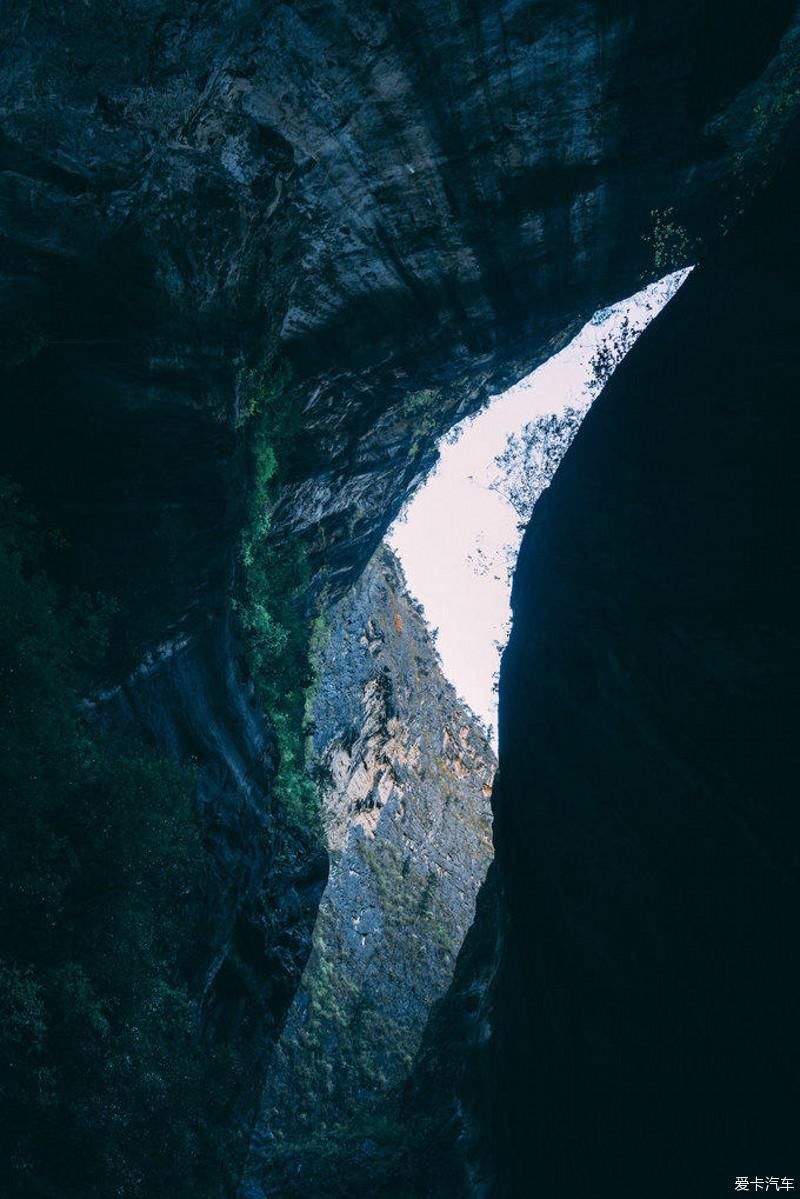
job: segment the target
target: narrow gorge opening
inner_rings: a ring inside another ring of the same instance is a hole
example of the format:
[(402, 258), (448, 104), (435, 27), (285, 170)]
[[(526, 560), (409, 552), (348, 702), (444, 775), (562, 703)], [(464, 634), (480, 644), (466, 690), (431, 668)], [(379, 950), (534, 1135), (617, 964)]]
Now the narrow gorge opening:
[(431, 1010), (447, 990), (492, 856), (490, 794), (496, 763), (496, 679), (510, 624), (510, 584), (523, 530), (596, 395), (645, 328), (681, 286), (689, 270), (680, 270), (595, 315), (567, 345), (526, 378), (451, 429), (440, 441), (438, 463), (418, 487), (359, 580), (328, 614), (311, 714), (311, 754), (330, 859), (330, 874), (319, 907), (309, 959), (272, 1060), (251, 1153), (245, 1194), (252, 1199), (268, 1194), (267, 1181), (309, 1196), (338, 1155), (380, 1154), (383, 1137), (395, 1153), (394, 1097), (411, 1072)]
[[(626, 3), (451, 0), (188, 4), (167, 0), (16, 1), (0, 14), (0, 1145), (2, 1199), (529, 1199), (530, 1195), (665, 1199), (763, 1188), (733, 1170), (789, 1170), (796, 1159), (797, 1004), (783, 969), (798, 917), (796, 498), (800, 115), (799, 0)], [(573, 439), (599, 384), (692, 262), (698, 266), (607, 384)], [(513, 566), (514, 617), (494, 699)], [(652, 292), (603, 308), (659, 278)]]
[(565, 347), (513, 387), (491, 398), (482, 410), (465, 418), (440, 440), (438, 461), (388, 532), (386, 542), (400, 559), (411, 594), (421, 603), (434, 634), (443, 669), (460, 696), (485, 726), (496, 749), (496, 694), (500, 657), (509, 632), (511, 581), (521, 538), (536, 502), (549, 483), (595, 397), (643, 331), (683, 283), (690, 272), (686, 269), (671, 273), (627, 299), (598, 311)]

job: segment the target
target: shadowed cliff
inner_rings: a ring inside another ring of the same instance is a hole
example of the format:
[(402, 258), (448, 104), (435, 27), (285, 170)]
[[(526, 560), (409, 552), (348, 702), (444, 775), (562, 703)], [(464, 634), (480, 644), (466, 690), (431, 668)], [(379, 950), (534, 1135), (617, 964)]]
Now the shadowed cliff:
[(794, 731), (798, 663), (796, 469), (800, 319), (796, 297), (800, 252), (795, 215), (798, 175), (791, 171), (769, 190), (736, 236), (696, 272), (647, 331), (596, 402), (530, 522), (515, 577), (513, 630), (500, 680), (500, 767), (494, 795), (496, 860), (450, 996), (431, 1024), (412, 1106), (429, 1103), (430, 1088), (440, 1087), (439, 1121), (451, 1120), (450, 1143), (461, 1146), (418, 1193), (525, 1196), (540, 1188), (576, 1195), (667, 1196), (682, 1178), (690, 1195), (726, 1194), (738, 1173), (791, 1175), (796, 1153), (798, 1045), (795, 970), (789, 958), (798, 918), (797, 740)]

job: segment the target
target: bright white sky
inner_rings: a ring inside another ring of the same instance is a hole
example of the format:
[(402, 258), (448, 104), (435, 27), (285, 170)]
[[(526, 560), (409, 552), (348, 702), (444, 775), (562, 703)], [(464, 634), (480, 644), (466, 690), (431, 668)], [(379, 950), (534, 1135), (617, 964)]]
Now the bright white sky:
[[(484, 409), (455, 428), (460, 435), (454, 442), (451, 434), (441, 442), (439, 463), (387, 533), (387, 541), (402, 562), (411, 593), (423, 604), (429, 625), (438, 630), (437, 646), (445, 672), (462, 698), (495, 734), (497, 698), (495, 690), (500, 656), (508, 636), (510, 584), (506, 570), (507, 547), (512, 547), (515, 558), (520, 539), (514, 509), (488, 485), (497, 472), (495, 457), (503, 452), (509, 437), (539, 415), (588, 402), (593, 375), (591, 361), (600, 343), (627, 319), (641, 332), (672, 296), (689, 273), (683, 270), (667, 277), (633, 297), (597, 314), (566, 348), (505, 393), (491, 398)], [(491, 567), (479, 573), (474, 565), (477, 551)]]

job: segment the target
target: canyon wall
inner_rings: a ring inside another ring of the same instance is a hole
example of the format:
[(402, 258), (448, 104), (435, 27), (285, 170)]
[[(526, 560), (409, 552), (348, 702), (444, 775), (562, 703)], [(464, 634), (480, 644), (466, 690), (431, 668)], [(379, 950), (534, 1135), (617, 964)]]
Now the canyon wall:
[(799, 176), (794, 168), (775, 181), (735, 236), (695, 273), (642, 337), (596, 402), (535, 513), (523, 541), (513, 592), (514, 624), (500, 680), (500, 765), (494, 796), (496, 860), (449, 997), (431, 1022), (409, 1108), (427, 1104), (451, 1130), (444, 1149), (429, 1141), (429, 1180), (416, 1183), (419, 1194), (525, 1196), (536, 1190), (608, 1196), (667, 1196), (682, 1178), (691, 1194), (726, 1193), (743, 1173), (791, 1176), (796, 1144), (798, 1045), (795, 990), (785, 954), (795, 935), (798, 912), (795, 691), (800, 645), (797, 632), (796, 388), (800, 331), (795, 290), (800, 253), (794, 210)]
[[(765, 172), (794, 109), (796, 5), (773, 0), (753, 14), (748, 4), (518, 3), (491, 5), (421, 0), (398, 9), (378, 2), (177, 4), (174, 0), (41, 6), (14, 0), (0, 22), (0, 171), (4, 254), (0, 306), (7, 358), (20, 367), (8, 383), (12, 432), (7, 452), (40, 500), (57, 504), (82, 545), (81, 572), (104, 581), (123, 569), (127, 586), (142, 588), (152, 614), (139, 635), (143, 642), (214, 609), (241, 497), (236, 465), (239, 367), (290, 360), (305, 433), (280, 513), (280, 528), (307, 534), (321, 563), (340, 588), (359, 572), (431, 456), (433, 439), (494, 389), (523, 376), (603, 304), (632, 292), (673, 256), (685, 260), (739, 214), (753, 177)], [(42, 445), (30, 420), (58, 425), (57, 450)], [(653, 247), (657, 213), (673, 209), (666, 242)]]
[[(157, 647), (179, 645), (209, 680), (202, 723), (219, 729), (201, 760), (210, 813), (240, 842), (250, 841), (253, 815), (268, 843), (272, 820), (269, 778), (259, 777), (268, 735), (241, 669), (218, 669), (223, 658), (241, 658), (229, 609), (238, 535), (246, 505), (243, 370), (291, 364), (291, 405), (301, 421), (272, 525), (275, 540), (302, 538), (314, 563), (318, 591), (334, 598), (357, 576), (404, 500), (434, 459), (434, 438), (501, 385), (519, 378), (566, 340), (594, 310), (696, 253), (734, 222), (778, 154), (796, 105), (796, 10), (787, 0), (773, 0), (754, 14), (748, 4), (502, 3), (335, 4), (242, 2), (37, 5), (15, 0), (0, 17), (0, 214), (4, 251), (0, 280), (0, 319), (4, 348), (2, 470), (22, 483), (24, 497), (71, 547), (62, 570), (68, 582), (125, 599), (126, 671), (148, 651), (167, 708), (183, 709), (185, 677)], [(233, 928), (259, 881), (221, 850), (217, 904), (227, 907), (219, 927)], [(206, 980), (232, 949), (227, 937), (211, 939), (195, 973)], [(146, 735), (174, 747), (173, 735), (144, 721)], [(244, 777), (251, 799), (217, 781)]]
[(330, 1189), (338, 1155), (364, 1159), (364, 1175), (377, 1155), (391, 1095), (408, 1077), (432, 1006), (449, 987), (458, 950), (474, 917), (475, 899), (491, 858), (490, 792), (496, 762), (484, 731), (445, 679), (423, 615), (407, 593), (400, 565), (388, 549), (380, 549), (351, 593), (331, 610), (329, 639), (320, 661), (320, 687), (314, 703), (314, 753), (331, 864), (314, 931), (312, 952), (269, 1068), (243, 1194), (253, 1199), (276, 1194), (313, 1196)]
[[(791, 385), (791, 217), (772, 213), (741, 234), (734, 229), (786, 154), (798, 109), (796, 4), (674, 3), (424, 0), (392, 7), (377, 1), (60, 3), (10, 2), (0, 17), (0, 308), (3, 432), (0, 465), (61, 544), (60, 581), (121, 598), (125, 652), (97, 679), (96, 718), (195, 764), (207, 859), (198, 936), (184, 965), (212, 1036), (243, 1027), (259, 1076), (267, 1042), (280, 1032), (303, 966), (327, 866), (314, 839), (288, 824), (274, 793), (278, 749), (249, 677), (232, 595), (247, 500), (246, 371), (290, 370), (289, 397), (298, 426), (271, 521), (274, 543), (304, 543), (314, 570), (309, 595), (329, 606), (355, 582), (400, 506), (434, 460), (436, 435), (559, 347), (595, 309), (696, 256), (710, 261), (666, 319), (697, 305), (666, 351), (653, 330), (590, 419), (526, 539), (516, 592), (516, 624), (504, 682), (497, 881), (503, 904), (501, 974), (491, 1000), (498, 1032), (486, 1100), (470, 1105), (478, 1124), (518, 1156), (503, 1185), (525, 1193), (524, 1153), (557, 1145), (570, 1120), (604, 1164), (626, 1118), (640, 1147), (662, 1152), (653, 1127), (672, 1128), (677, 1104), (655, 1094), (671, 1059), (687, 1063), (686, 1100), (698, 1114), (704, 1098), (688, 1049), (738, 1092), (720, 1057), (731, 1044), (708, 1005), (725, 979), (763, 1023), (743, 1055), (743, 1076), (753, 1092), (758, 1047), (783, 1060), (768, 1030), (786, 1030), (785, 989), (757, 992), (752, 962), (731, 972), (742, 947), (777, 959), (790, 820), (775, 804), (784, 749), (781, 656), (773, 645), (756, 680), (755, 643), (793, 635), (782, 604), (790, 502), (785, 401)], [(652, 1022), (618, 1005), (607, 978), (648, 1007), (658, 989), (664, 1015), (655, 1050)], [(729, 1103), (710, 1119), (711, 1157), (743, 1123)], [(583, 1047), (581, 1101), (573, 1111), (557, 1081)], [(750, 529), (756, 553), (745, 581), (731, 538)], [(500, 942), (478, 927), (465, 953), (478, 946), (484, 973)], [(621, 388), (660, 399), (614, 417)], [(682, 361), (704, 365), (668, 395), (667, 382)], [(491, 1155), (478, 1148), (468, 1178), (492, 1177)], [(633, 1045), (655, 1057), (650, 1083), (634, 1066)], [(764, 466), (746, 513), (749, 454)], [(637, 388), (627, 380), (653, 352), (652, 377)], [(744, 405), (772, 414), (743, 435)], [(642, 827), (641, 787), (662, 823)], [(772, 382), (750, 364), (771, 346)], [(456, 992), (479, 1005), (479, 989), (457, 981)], [(695, 1010), (686, 1000), (692, 976), (703, 998)], [(614, 1018), (632, 1028), (627, 1039), (609, 1035)], [(768, 1103), (777, 1146), (783, 1119)], [(635, 584), (617, 600), (631, 561)], [(731, 852), (711, 857), (717, 833)], [(760, 866), (745, 870), (745, 840)], [(643, 956), (620, 963), (621, 944)], [(566, 1177), (551, 1155), (550, 1181)], [(670, 910), (667, 895), (691, 893)]]

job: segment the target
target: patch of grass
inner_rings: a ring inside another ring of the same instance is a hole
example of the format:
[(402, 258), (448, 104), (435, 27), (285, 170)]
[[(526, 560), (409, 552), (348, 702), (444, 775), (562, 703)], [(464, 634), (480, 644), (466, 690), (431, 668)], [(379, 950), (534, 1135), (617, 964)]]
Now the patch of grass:
[(416, 874), (412, 882), (409, 878), (409, 859), (396, 847), (388, 843), (377, 844), (364, 839), (359, 845), (359, 853), (369, 868), (377, 890), (381, 910), (390, 921), (401, 927), (416, 927), (422, 936), (428, 939), (445, 952), (454, 955), (458, 947), (458, 939), (446, 923), (446, 913), (442, 908), (438, 898), (438, 879), (433, 869), (423, 877)]

